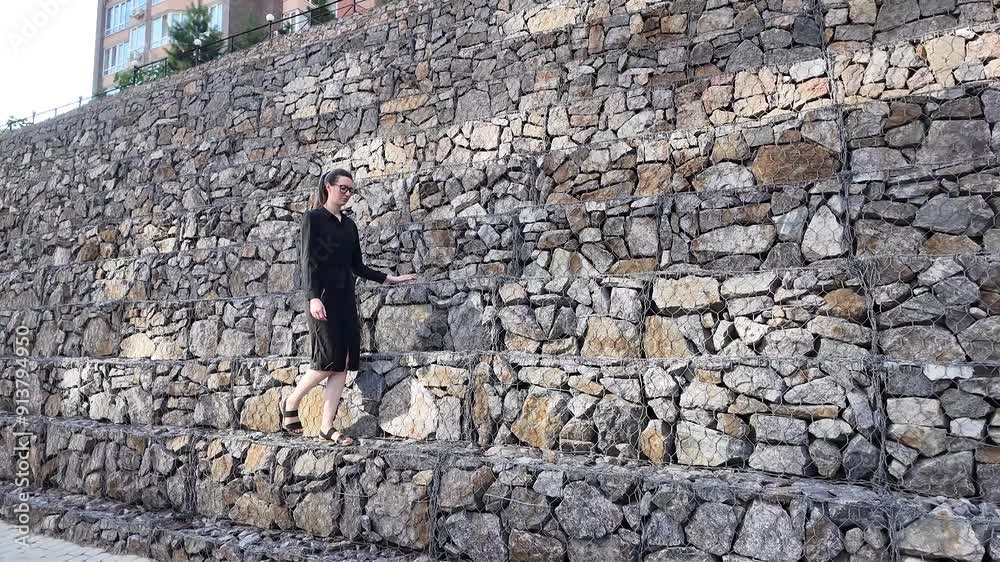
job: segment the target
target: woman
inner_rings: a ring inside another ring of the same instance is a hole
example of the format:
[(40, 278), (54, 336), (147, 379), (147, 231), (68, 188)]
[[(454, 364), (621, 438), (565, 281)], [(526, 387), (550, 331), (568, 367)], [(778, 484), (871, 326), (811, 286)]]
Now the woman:
[(356, 304), (355, 275), (381, 283), (396, 284), (414, 280), (414, 275), (392, 276), (370, 268), (363, 263), (357, 225), (343, 210), (355, 191), (352, 174), (342, 169), (335, 169), (322, 176), (310, 210), (304, 213), (301, 229), (301, 254), (302, 279), (308, 301), (307, 319), (312, 348), (310, 368), (281, 406), (282, 426), (288, 433), (301, 434), (302, 428), (297, 409), (300, 402), (313, 387), (326, 379), (325, 397), (320, 436), (341, 445), (352, 445), (354, 440), (332, 429), (348, 370), (358, 371), (360, 347), (360, 322)]

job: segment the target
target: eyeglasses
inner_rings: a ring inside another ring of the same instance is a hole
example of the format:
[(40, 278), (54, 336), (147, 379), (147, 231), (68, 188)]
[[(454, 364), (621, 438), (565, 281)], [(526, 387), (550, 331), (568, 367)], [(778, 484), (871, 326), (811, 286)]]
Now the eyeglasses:
[(336, 184), (342, 194), (353, 194), (357, 192), (357, 188), (352, 186), (348, 186), (343, 184)]

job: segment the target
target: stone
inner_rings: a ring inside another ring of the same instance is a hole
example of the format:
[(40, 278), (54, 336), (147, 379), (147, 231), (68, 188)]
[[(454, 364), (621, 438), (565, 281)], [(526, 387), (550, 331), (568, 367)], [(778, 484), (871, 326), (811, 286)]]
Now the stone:
[(758, 441), (773, 444), (805, 444), (807, 440), (807, 425), (805, 421), (793, 418), (756, 414), (750, 417), (750, 424), (753, 428)]
[(508, 558), (508, 552), (503, 539), (503, 534), (499, 519), (496, 515), (488, 513), (472, 513), (464, 511), (448, 516), (444, 522), (445, 530), (450, 541), (455, 544), (458, 550), (475, 560), (483, 560), (489, 562), (505, 562)]
[(791, 404), (834, 404), (842, 407), (846, 405), (846, 391), (831, 377), (823, 377), (795, 386), (784, 393), (784, 402)]
[(941, 394), (941, 404), (946, 414), (951, 418), (976, 418), (985, 417), (994, 412), (994, 408), (981, 397), (957, 389), (951, 388)]
[(556, 6), (543, 9), (533, 14), (527, 21), (527, 27), (530, 34), (539, 34), (544, 33), (571, 25), (576, 22), (579, 12), (578, 8), (570, 6)]
[(756, 470), (775, 472), (798, 475), (806, 475), (810, 462), (807, 448), (803, 446), (777, 445), (758, 444), (749, 459), (749, 466)]
[(681, 393), (680, 404), (681, 408), (696, 409), (702, 409), (711, 411), (724, 412), (734, 400), (735, 396), (731, 391), (725, 388), (701, 382), (696, 380), (691, 382)]
[(836, 157), (828, 150), (818, 145), (810, 143), (790, 143), (790, 144), (766, 146), (759, 150), (751, 169), (759, 184), (793, 183), (829, 177), (839, 169), (839, 163)]
[(511, 427), (511, 432), (520, 440), (533, 447), (545, 449), (555, 449), (559, 433), (570, 417), (570, 413), (567, 408), (569, 396), (564, 393), (533, 387), (529, 392), (523, 403), (520, 415)]
[(941, 507), (909, 524), (899, 532), (898, 544), (902, 553), (918, 557), (945, 558), (969, 562), (980, 562), (985, 554), (985, 549), (979, 540), (974, 529), (968, 520), (953, 515), (946, 507)]
[(990, 154), (991, 133), (988, 124), (983, 120), (958, 120), (954, 121), (932, 121), (926, 140), (916, 154), (916, 161), (927, 164), (934, 163), (942, 163), (954, 160), (966, 160), (980, 157)]
[(851, 169), (856, 180), (879, 179), (886, 171), (906, 167), (908, 163), (899, 150), (888, 148), (858, 148), (851, 153)]
[(622, 521), (623, 515), (621, 508), (610, 501), (594, 487), (584, 482), (573, 482), (564, 486), (562, 502), (555, 508), (555, 514), (565, 532), (572, 538), (579, 539), (598, 539), (606, 536), (618, 528)]
[(675, 449), (677, 453), (677, 462), (681, 464), (704, 466), (723, 466), (735, 461), (744, 461), (749, 458), (753, 451), (753, 444), (743, 439), (735, 438), (697, 424), (685, 421), (681, 421), (676, 424), (675, 435)]
[(841, 288), (828, 293), (823, 298), (824, 304), (820, 311), (840, 318), (857, 321), (864, 319), (867, 314), (867, 306), (864, 297), (858, 294), (854, 289), (846, 288)]
[(855, 435), (848, 444), (843, 453), (842, 464), (848, 479), (853, 481), (867, 479), (878, 469), (880, 457), (880, 451), (867, 439), (861, 435)]
[(753, 225), (749, 226), (735, 225), (730, 225), (701, 235), (693, 240), (690, 245), (691, 251), (701, 259), (713, 259), (721, 255), (742, 254), (760, 254), (767, 251), (777, 239), (777, 229), (772, 225)]
[(843, 226), (828, 206), (824, 205), (817, 210), (806, 229), (802, 242), (802, 252), (807, 260), (812, 261), (834, 257), (841, 255), (847, 251), (847, 244)]
[(559, 540), (541, 535), (520, 530), (514, 528), (510, 533), (509, 544), (510, 560), (520, 562), (545, 562), (563, 560), (565, 556), (565, 547)]
[(415, 379), (408, 377), (386, 392), (379, 406), (379, 427), (388, 434), (411, 439), (426, 439), (437, 429), (439, 412), (432, 393), (421, 383)]
[(739, 393), (772, 402), (779, 402), (786, 388), (785, 382), (774, 370), (768, 367), (755, 367), (739, 365), (730, 371), (723, 374), (723, 381), (727, 387)]
[(397, 351), (408, 352), (432, 349), (434, 342), (421, 336), (425, 331), (432, 318), (433, 311), (431, 305), (427, 304), (411, 305), (383, 306), (379, 310), (375, 325), (375, 337), (381, 351), (388, 352)]
[[(646, 318), (642, 346), (646, 357), (674, 358), (692, 357), (693, 353), (676, 319), (659, 316), (651, 316)], [(619, 357), (636, 357), (638, 353), (628, 355), (622, 355)]]
[(815, 346), (815, 336), (805, 329), (797, 328), (788, 329), (769, 332), (764, 338), (764, 345), (760, 353), (767, 357), (783, 358), (800, 357), (813, 354)]
[(882, 3), (875, 24), (875, 31), (882, 31), (895, 28), (903, 24), (916, 20), (920, 17), (921, 13), (916, 0), (889, 0)]
[(827, 316), (819, 316), (810, 321), (806, 326), (807, 330), (821, 337), (862, 346), (870, 346), (872, 339), (872, 331), (868, 328), (844, 319)]
[(760, 48), (755, 44), (749, 40), (745, 40), (738, 46), (728, 60), (724, 72), (733, 73), (743, 70), (760, 66), (763, 62), (764, 55)]
[(639, 329), (633, 324), (624, 320), (600, 316), (593, 316), (587, 319), (587, 327), (581, 352), (585, 356), (603, 356), (624, 358), (631, 357), (637, 357), (639, 353)]
[(605, 450), (614, 445), (636, 443), (640, 431), (644, 410), (641, 406), (621, 399), (610, 394), (599, 402), (593, 414), (594, 425), (597, 429), (599, 438), (598, 443)]
[(842, 465), (842, 455), (840, 447), (829, 441), (820, 439), (812, 442), (809, 446), (809, 455), (819, 475), (828, 478), (832, 478), (839, 472)]
[(952, 497), (970, 497), (976, 495), (975, 479), (973, 475), (973, 454), (970, 450), (926, 459), (917, 460), (903, 479), (903, 483), (908, 489)]
[(405, 548), (422, 549), (428, 546), (430, 539), (430, 502), (428, 496), (427, 486), (411, 482), (390, 483), (386, 482), (379, 485), (378, 490), (365, 506), (365, 512), (372, 524), (373, 530), (387, 540)]
[(940, 401), (935, 399), (907, 397), (905, 398), (889, 398), (886, 403), (886, 411), (889, 418), (894, 423), (936, 427), (945, 427), (946, 421)]
[(311, 534), (326, 537), (330, 536), (335, 532), (337, 520), (340, 515), (340, 496), (334, 492), (322, 492), (318, 493), (309, 493), (304, 496), (295, 507), (292, 515), (297, 527)]
[(795, 531), (791, 517), (781, 506), (761, 500), (754, 500), (745, 515), (743, 525), (733, 546), (735, 552), (748, 557), (769, 562), (796, 562), (802, 555), (803, 547), (800, 536)]
[(743, 508), (714, 502), (707, 502), (699, 505), (685, 528), (685, 532), (688, 542), (703, 551), (717, 555), (723, 555), (729, 553), (735, 535), (743, 516)]
[(739, 189), (755, 186), (755, 179), (750, 170), (743, 166), (732, 162), (722, 162), (704, 170), (692, 179), (692, 184), (697, 192)]
[(963, 197), (950, 197), (944, 193), (932, 198), (920, 207), (913, 222), (913, 226), (928, 229), (935, 232), (973, 236), (980, 236), (992, 225), (994, 213), (982, 196), (978, 195)]
[(652, 294), (653, 301), (661, 311), (686, 310), (695, 310), (708, 308), (721, 303), (720, 290), (720, 284), (717, 279), (709, 277), (689, 276), (677, 279), (655, 279)]
[(880, 331), (878, 338), (878, 342), (883, 351), (888, 357), (899, 360), (923, 361), (933, 363), (944, 363), (966, 360), (966, 354), (955, 337), (949, 332), (943, 328), (935, 326), (907, 326)]
[(943, 429), (938, 429), (921, 426), (916, 426), (900, 424), (890, 424), (889, 429), (889, 435), (899, 443), (906, 446), (919, 451), (926, 456), (935, 456), (946, 450), (947, 432)]
[(532, 490), (517, 486), (511, 493), (510, 502), (503, 511), (503, 522), (505, 528), (535, 531), (541, 530), (550, 517), (550, 506), (546, 497)]
[[(972, 361), (995, 361), (1000, 360), (1000, 345), (996, 344), (1000, 341), (1000, 316), (991, 316), (977, 321), (961, 332), (958, 338), (961, 346)], [(944, 359), (937, 362), (944, 362)]]
[(648, 459), (654, 463), (661, 464), (669, 461), (672, 454), (673, 442), (673, 434), (671, 426), (661, 420), (649, 420), (645, 428), (639, 435), (639, 448), (641, 453)]
[(645, 397), (650, 398), (669, 397), (676, 396), (679, 392), (680, 388), (673, 376), (660, 366), (654, 365), (647, 369), (642, 375), (642, 386), (645, 392)]
[(838, 526), (825, 515), (821, 515), (815, 511), (812, 518), (806, 526), (804, 550), (804, 559), (808, 562), (828, 562), (836, 558), (844, 549), (843, 537)]
[(469, 471), (456, 468), (452, 468), (444, 472), (441, 479), (438, 501), (439, 507), (446, 511), (461, 509), (481, 509), (483, 496), (489, 487), (496, 480), (492, 470), (487, 467), (481, 467), (473, 471)]

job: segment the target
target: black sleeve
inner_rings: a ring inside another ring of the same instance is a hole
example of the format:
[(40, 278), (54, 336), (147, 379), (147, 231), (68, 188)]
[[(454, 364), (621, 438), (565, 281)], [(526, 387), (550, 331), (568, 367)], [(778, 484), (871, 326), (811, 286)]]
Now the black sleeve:
[(386, 273), (375, 270), (367, 266), (363, 261), (357, 225), (352, 222), (354, 234), (354, 241), (352, 253), (352, 269), (356, 276), (371, 280), (380, 283), (384, 283), (387, 277)]
[(301, 262), (301, 277), (306, 299), (321, 298), (321, 284), (320, 271), (316, 257), (317, 245), (311, 223), (310, 214), (307, 210), (303, 216), (301, 227), (300, 258)]

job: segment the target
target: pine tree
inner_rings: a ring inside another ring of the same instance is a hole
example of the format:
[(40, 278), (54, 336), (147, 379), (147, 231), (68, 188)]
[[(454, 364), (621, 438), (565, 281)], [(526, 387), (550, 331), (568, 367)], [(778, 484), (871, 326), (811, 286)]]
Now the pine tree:
[[(172, 71), (181, 71), (199, 64), (216, 58), (222, 54), (224, 45), (221, 33), (211, 27), (210, 13), (207, 7), (191, 4), (186, 10), (180, 21), (171, 25), (170, 32), (171, 43), (167, 50), (167, 64)], [(194, 42), (196, 38), (201, 38), (202, 46), (197, 48)]]

